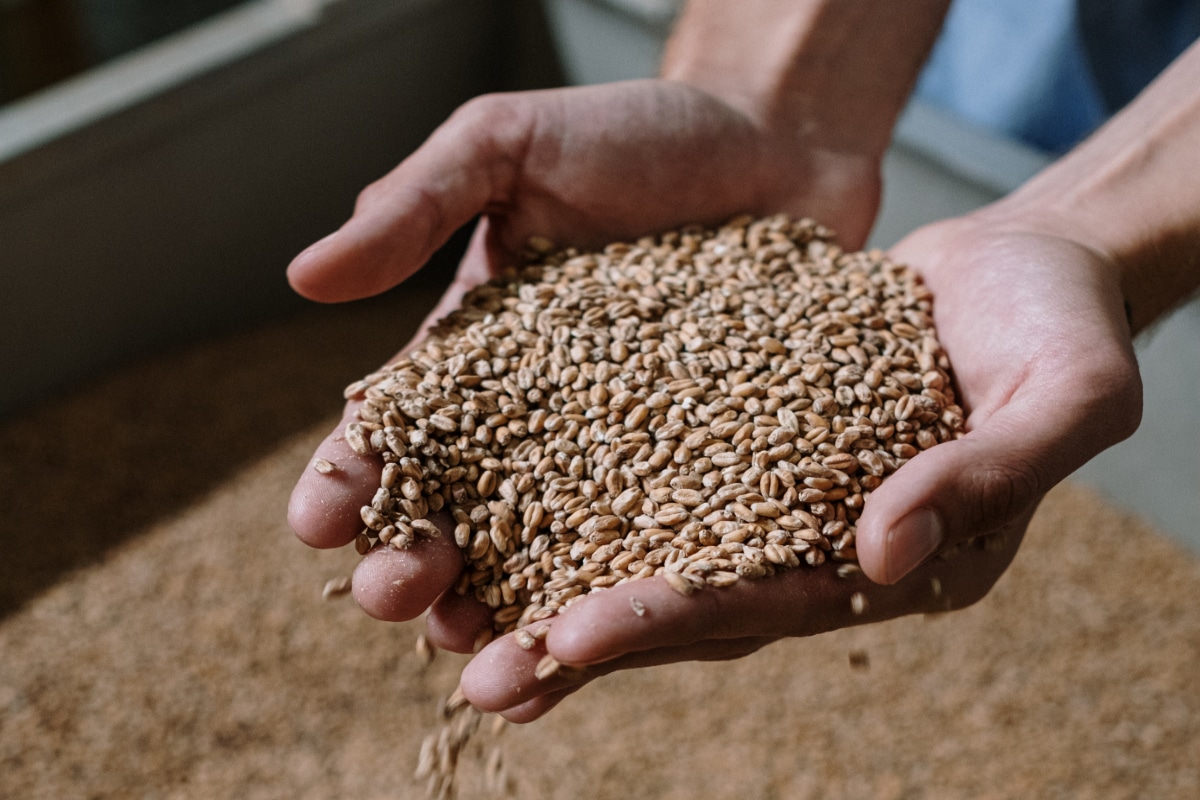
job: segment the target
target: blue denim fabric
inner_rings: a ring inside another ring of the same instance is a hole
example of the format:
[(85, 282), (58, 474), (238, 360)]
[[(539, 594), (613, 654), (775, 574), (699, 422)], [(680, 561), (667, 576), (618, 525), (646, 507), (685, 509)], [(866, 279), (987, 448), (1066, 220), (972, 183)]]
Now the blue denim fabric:
[(948, 15), (943, 31), (919, 80), (916, 96), (978, 125), (1053, 153), (1065, 151), (1103, 123), (1200, 35), (1200, 0), (956, 0)]

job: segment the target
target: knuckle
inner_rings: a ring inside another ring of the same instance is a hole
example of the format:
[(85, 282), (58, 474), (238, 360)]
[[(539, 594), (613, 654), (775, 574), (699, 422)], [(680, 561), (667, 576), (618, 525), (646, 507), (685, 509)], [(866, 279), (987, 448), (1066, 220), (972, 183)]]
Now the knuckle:
[(456, 132), (465, 132), (470, 135), (482, 137), (495, 137), (520, 125), (523, 118), (522, 103), (514, 94), (492, 93), (477, 96), (469, 100), (458, 108), (447, 121), (447, 128)]
[(985, 463), (976, 468), (972, 477), (972, 493), (977, 499), (976, 522), (980, 529), (965, 532), (969, 537), (988, 533), (1016, 517), (1031, 506), (1049, 487), (1038, 468), (1031, 463), (1023, 461)]
[(383, 186), (381, 181), (375, 181), (365, 187), (357, 194), (354, 209), (356, 213), (376, 207), (383, 201), (383, 196), (386, 191)]

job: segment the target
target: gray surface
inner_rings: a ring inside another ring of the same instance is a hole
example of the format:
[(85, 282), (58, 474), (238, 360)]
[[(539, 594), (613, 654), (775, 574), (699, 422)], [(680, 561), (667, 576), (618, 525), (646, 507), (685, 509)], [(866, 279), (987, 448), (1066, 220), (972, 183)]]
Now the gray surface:
[(886, 155), (883, 171), (884, 191), (880, 213), (869, 239), (869, 246), (885, 248), (892, 246), (908, 233), (929, 222), (957, 215), (990, 202), (997, 196), (993, 191), (968, 182), (950, 172), (929, 157), (903, 146), (893, 146)]
[(565, 74), (569, 82), (575, 84), (591, 84), (650, 77), (656, 74), (668, 26), (661, 14), (633, 12), (633, 3), (625, 14), (612, 4), (598, 0), (543, 0)]
[[(303, 307), (284, 281), (284, 269), (292, 255), (345, 220), (360, 189), (393, 167), (463, 100), (504, 80), (503, 44), (512, 4), (478, 0), (342, 0), (328, 9), (322, 23), (283, 38), (266, 26), (267, 45), (225, 64), (229, 52), (216, 48), (217, 63), (197, 76), (194, 67), (206, 43), (224, 46), (242, 37), (211, 36), (211, 27), (154, 46), (154, 54), (178, 56), (136, 62), (146, 66), (190, 73), (163, 87), (146, 74), (126, 76), (119, 64), (95, 77), (108, 105), (103, 116), (87, 116), (82, 127), (0, 162), (0, 372), (0, 415), (138, 356)], [(37, 121), (24, 117), (1, 131), (45, 133)], [(136, 97), (126, 106), (118, 104), (122, 77)], [(226, 19), (245, 33), (244, 8)], [(529, 43), (511, 53), (537, 49)]]

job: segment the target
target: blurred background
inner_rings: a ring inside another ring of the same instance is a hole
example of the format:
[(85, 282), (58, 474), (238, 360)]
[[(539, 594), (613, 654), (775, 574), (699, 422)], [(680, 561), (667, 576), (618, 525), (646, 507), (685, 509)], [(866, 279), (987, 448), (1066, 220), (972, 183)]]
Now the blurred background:
[[(193, 343), (302, 313), (321, 313), (289, 293), (282, 271), (291, 256), (345, 219), (360, 188), (396, 164), (463, 100), (486, 91), (609, 81), (653, 75), (678, 2), (663, 0), (0, 0), (0, 410), (0, 420), (31, 412), (41, 402), (136, 361)], [(1138, 343), (1146, 380), (1146, 420), (1136, 437), (1093, 461), (1077, 477), (1199, 549), (1200, 422), (1193, 409), (1200, 396), (1200, 308), (1193, 302)], [(885, 202), (872, 242), (885, 247), (919, 224), (972, 209), (1013, 189), (1048, 162), (1052, 155), (917, 100), (904, 115), (886, 165)], [(429, 270), (396, 296), (435, 286), (455, 260), (457, 243)]]
[(238, 4), (240, 0), (75, 0), (5, 0), (0, 6), (0, 40), (3, 63), (0, 67), (0, 102), (5, 103), (29, 94), (177, 31)]

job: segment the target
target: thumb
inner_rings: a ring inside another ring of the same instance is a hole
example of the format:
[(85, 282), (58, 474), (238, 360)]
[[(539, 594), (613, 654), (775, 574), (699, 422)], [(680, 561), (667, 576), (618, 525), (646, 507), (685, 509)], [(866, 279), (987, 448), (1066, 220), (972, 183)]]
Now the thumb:
[(1031, 399), (1036, 392), (1026, 391), (1024, 401), (1018, 396), (961, 439), (945, 442), (918, 454), (884, 482), (868, 499), (858, 524), (856, 541), (859, 561), (864, 573), (876, 583), (894, 584), (942, 549), (1003, 528), (1036, 505), (1045, 493), (1105, 445), (1105, 432), (1097, 430), (1077, 408), (1064, 404), (1055, 409)]
[(288, 281), (300, 295), (323, 302), (340, 302), (377, 294), (398, 284), (418, 270), (453, 233), (477, 215), (504, 202), (513, 190), (526, 137), (531, 129), (530, 105), (505, 94), (478, 97), (458, 109), (422, 146), (386, 176), (364, 189), (358, 198), (353, 216), (340, 229), (301, 252), (288, 267)]

